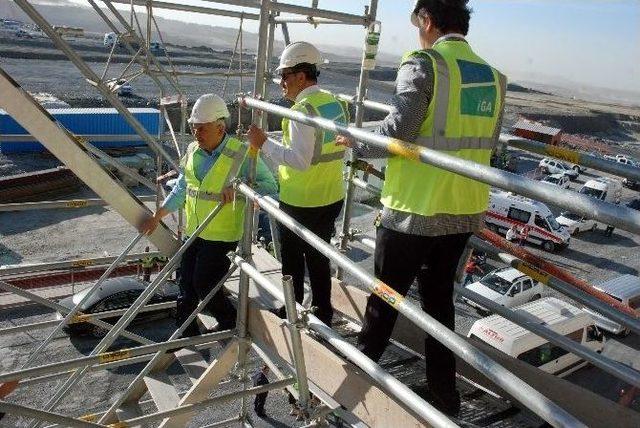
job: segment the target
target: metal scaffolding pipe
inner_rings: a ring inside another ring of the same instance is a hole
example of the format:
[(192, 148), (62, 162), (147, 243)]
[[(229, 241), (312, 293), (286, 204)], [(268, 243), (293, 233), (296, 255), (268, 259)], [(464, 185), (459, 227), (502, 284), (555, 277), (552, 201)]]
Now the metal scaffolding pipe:
[[(111, 264), (117, 257), (109, 256), (111, 257), (104, 257), (85, 259), (78, 259), (60, 262), (52, 262), (32, 264), (28, 264), (8, 265), (0, 266), (0, 278), (27, 273), (32, 273), (45, 271), (62, 270), (74, 268), (83, 268)], [(150, 252), (138, 253), (127, 255), (123, 261), (130, 261), (139, 260), (145, 257), (151, 257), (160, 256), (161, 252)]]
[[(44, 306), (55, 310), (63, 314), (69, 313), (69, 309), (57, 303), (27, 291), (19, 288), (0, 280), (0, 288), (31, 300)], [(143, 344), (150, 344), (155, 342), (125, 330), (121, 332), (122, 336)], [(87, 319), (87, 322), (108, 330), (114, 327), (110, 324), (99, 319)]]
[(36, 418), (39, 420), (55, 423), (65, 427), (76, 427), (80, 428), (103, 427), (102, 425), (69, 417), (56, 413), (41, 410), (0, 400), (0, 412), (31, 418)]
[(640, 168), (627, 165), (615, 162), (590, 155), (578, 151), (539, 142), (508, 134), (502, 133), (499, 141), (513, 147), (545, 156), (549, 156), (575, 164), (583, 165), (590, 168), (639, 181), (640, 181)]
[(157, 352), (166, 352), (174, 349), (178, 349), (194, 345), (199, 345), (233, 337), (233, 330), (226, 330), (228, 331), (217, 332), (191, 337), (179, 339), (174, 339), (163, 342), (131, 348), (127, 348), (114, 351), (101, 353), (55, 363), (30, 368), (26, 368), (10, 372), (0, 374), (0, 382), (8, 382), (30, 377), (42, 376), (60, 371), (73, 369), (123, 360)]
[[(406, 386), (381, 368), (378, 364), (369, 358), (326, 325), (314, 315), (307, 313), (308, 326), (318, 333), (352, 361), (355, 365), (359, 367), (387, 391), (391, 393), (398, 399), (431, 425), (437, 427), (457, 427), (449, 418), (420, 397)], [(262, 288), (281, 303), (285, 303), (286, 299), (282, 289), (274, 284), (258, 270), (241, 257), (236, 256), (233, 262), (245, 272)], [(297, 311), (305, 310), (300, 304), (296, 304)]]
[(168, 410), (161, 411), (151, 414), (129, 419), (123, 422), (125, 426), (140, 426), (150, 422), (203, 410), (210, 406), (225, 403), (232, 400), (246, 398), (256, 394), (262, 393), (284, 388), (295, 383), (295, 378), (291, 377), (283, 380), (273, 382), (269, 384), (243, 390), (217, 397), (211, 398), (192, 404), (186, 404), (182, 406)]
[(542, 418), (555, 426), (578, 427), (585, 426), (571, 415), (510, 372), (438, 322), (386, 284), (371, 276), (345, 256), (289, 216), (265, 201), (263, 197), (244, 183), (237, 186), (239, 191), (255, 202), (266, 211), (273, 215), (277, 220), (314, 247), (319, 252), (349, 272), (366, 286), (368, 290), (377, 295), (405, 317), (445, 346)]
[(539, 319), (522, 310), (516, 309), (512, 310), (462, 286), (455, 286), (456, 292), (463, 296), (480, 304), (489, 310), (551, 342), (600, 368), (606, 372), (636, 387), (640, 387), (640, 372), (628, 366), (613, 360), (602, 355), (585, 347), (571, 339), (554, 331), (540, 323)]
[[(6, 212), (25, 211), (41, 209), (72, 209), (96, 206), (105, 206), (109, 205), (107, 202), (99, 198), (94, 198), (90, 199), (82, 199), (64, 200), (52, 201), (30, 202), (0, 204), (0, 212)], [(154, 196), (138, 196), (138, 200), (145, 202), (155, 201), (156, 197)]]
[[(0, 329), (0, 335), (16, 334), (27, 331), (42, 329), (58, 325), (60, 321), (58, 320), (49, 320), (40, 322), (32, 323)], [(101, 319), (120, 316), (126, 312), (126, 309), (119, 309), (95, 313), (84, 313), (75, 317), (69, 324), (74, 324), (87, 322), (91, 319)], [(176, 306), (176, 302), (164, 302), (145, 306), (141, 309), (140, 313), (156, 311), (172, 308)]]
[(578, 302), (600, 313), (640, 335), (640, 320), (634, 312), (630, 315), (591, 295), (569, 283), (553, 276), (522, 260), (508, 253), (503, 252), (498, 248), (486, 242), (475, 236), (469, 239), (469, 245), (478, 250), (484, 252), (526, 274), (535, 280), (544, 284), (556, 290)]
[[(576, 150), (555, 146), (516, 136), (506, 133), (501, 133), (499, 139), (500, 142), (525, 151), (531, 152), (545, 156), (549, 156), (575, 164), (581, 165), (618, 176), (630, 178), (640, 182), (640, 168), (614, 162), (587, 154)], [(369, 109), (389, 114), (393, 110), (391, 106), (383, 103), (369, 100), (363, 100), (363, 106)], [(356, 103), (355, 96), (340, 93), (335, 95), (337, 98), (350, 103)]]
[(277, 17), (273, 20), (278, 24), (294, 24), (331, 25), (335, 24), (340, 25), (362, 25), (362, 22), (346, 22), (332, 19), (320, 18), (310, 18), (296, 17)]
[(466, 160), (441, 152), (425, 148), (399, 140), (368, 132), (357, 128), (339, 125), (327, 119), (307, 116), (303, 113), (245, 96), (240, 98), (241, 103), (251, 108), (266, 111), (307, 125), (326, 130), (358, 140), (386, 150), (391, 154), (438, 167), (484, 183), (542, 201), (551, 203), (588, 217), (610, 224), (635, 233), (640, 233), (640, 212), (625, 207), (609, 204), (575, 192), (550, 186), (544, 186), (532, 180), (507, 172)]
[[(258, 20), (260, 15), (253, 13), (249, 13), (229, 10), (197, 6), (187, 5), (183, 4), (153, 0), (152, 5), (154, 9), (159, 9), (181, 11), (203, 14), (229, 17), (234, 18), (240, 18), (252, 20)], [(129, 5), (133, 3), (134, 6), (147, 6), (147, 0), (111, 0), (111, 3), (124, 4)]]

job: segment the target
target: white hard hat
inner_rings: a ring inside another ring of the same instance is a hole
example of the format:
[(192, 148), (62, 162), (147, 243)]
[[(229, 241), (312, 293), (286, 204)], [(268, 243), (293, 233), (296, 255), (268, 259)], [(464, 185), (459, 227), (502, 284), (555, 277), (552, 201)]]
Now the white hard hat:
[(307, 63), (316, 65), (322, 63), (321, 55), (318, 49), (310, 43), (304, 42), (296, 42), (287, 46), (284, 50), (280, 58), (280, 63), (276, 70), (281, 70), (285, 68), (290, 68), (302, 63)]
[(190, 118), (188, 120), (189, 124), (198, 123), (206, 123), (213, 122), (219, 119), (231, 117), (226, 104), (222, 98), (214, 94), (205, 94), (198, 98), (193, 107)]

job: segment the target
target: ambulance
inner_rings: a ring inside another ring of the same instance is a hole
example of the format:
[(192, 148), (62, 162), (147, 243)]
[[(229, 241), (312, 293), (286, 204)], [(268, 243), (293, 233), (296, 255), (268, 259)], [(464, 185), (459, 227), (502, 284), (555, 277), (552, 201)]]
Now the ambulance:
[(492, 189), (490, 193), (490, 199), (485, 218), (485, 222), (488, 228), (494, 232), (505, 234), (514, 224), (520, 232), (527, 226), (529, 230), (526, 241), (542, 246), (544, 250), (551, 252), (564, 249), (570, 244), (570, 233), (556, 221), (555, 217), (545, 204), (513, 193)]

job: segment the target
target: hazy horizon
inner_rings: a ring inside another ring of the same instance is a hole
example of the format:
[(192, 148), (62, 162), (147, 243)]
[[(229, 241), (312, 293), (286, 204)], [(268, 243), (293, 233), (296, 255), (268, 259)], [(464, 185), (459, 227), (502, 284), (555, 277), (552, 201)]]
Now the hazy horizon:
[[(640, 3), (636, 0), (564, 0), (560, 2), (552, 0), (470, 0), (473, 12), (468, 39), (476, 52), (509, 76), (512, 81), (536, 81), (543, 84), (554, 85), (569, 83), (626, 92), (634, 99), (640, 98), (640, 31)], [(412, 0), (380, 0), (377, 17), (382, 23), (380, 50), (385, 56), (400, 57), (404, 52), (418, 47), (416, 29), (407, 21), (413, 4)], [(320, 25), (316, 28), (308, 24), (289, 24), (291, 40), (305, 40), (327, 47), (335, 47), (332, 53), (342, 54), (350, 48), (360, 50), (364, 42), (364, 31), (362, 27), (335, 25)], [(154, 9), (155, 14), (164, 18), (207, 25), (232, 28), (237, 31), (239, 19), (192, 13)], [(367, 0), (322, 0), (320, 8), (362, 15)], [(203, 0), (182, 0), (177, 3), (232, 10), (241, 10), (236, 7)], [(245, 21), (245, 31), (257, 32), (257, 21)], [(287, 3), (308, 6), (310, 1), (286, 0)], [(69, 0), (75, 3), (88, 6), (85, 0)], [(275, 39), (283, 40), (282, 33), (278, 31)], [(115, 5), (122, 8), (127, 5)]]

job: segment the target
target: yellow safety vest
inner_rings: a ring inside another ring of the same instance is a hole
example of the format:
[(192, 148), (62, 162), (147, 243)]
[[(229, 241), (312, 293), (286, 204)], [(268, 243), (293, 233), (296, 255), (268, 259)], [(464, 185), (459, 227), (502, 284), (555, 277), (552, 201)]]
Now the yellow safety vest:
[[(488, 166), (491, 154), (498, 140), (506, 90), (506, 77), (490, 66), (472, 51), (464, 40), (446, 40), (436, 44), (432, 49), (409, 52), (402, 59), (403, 64), (409, 57), (422, 56), (433, 62), (434, 72), (434, 91), (424, 120), (420, 128), (415, 144)], [(384, 206), (395, 210), (427, 216), (441, 214), (464, 215), (478, 214), (486, 210), (489, 197), (489, 185), (416, 161), (395, 156), (388, 160), (381, 200)]]
[[(335, 145), (336, 135), (332, 132), (316, 129), (314, 152), (310, 167), (303, 171), (284, 165), (279, 166), (280, 200), (290, 205), (301, 207), (314, 207), (330, 205), (344, 198), (343, 177), (342, 173), (343, 165), (344, 147)], [(348, 124), (348, 108), (328, 92), (321, 90), (310, 94), (292, 106), (291, 110), (300, 111), (311, 116), (316, 116), (331, 120), (341, 124)], [(291, 147), (291, 141), (289, 133), (289, 119), (283, 118), (282, 123), (283, 136), (282, 141), (284, 146)]]
[[(246, 156), (247, 146), (235, 138), (229, 137), (220, 155), (201, 182), (195, 176), (194, 154), (198, 147), (198, 142), (191, 143), (188, 147), (184, 160), (184, 174), (187, 186), (185, 207), (186, 223), (186, 235), (191, 236), (206, 217), (221, 202), (222, 192), (238, 174)], [(227, 203), (198, 236), (204, 240), (231, 242), (237, 241), (242, 237), (245, 200), (239, 196), (235, 203)]]

